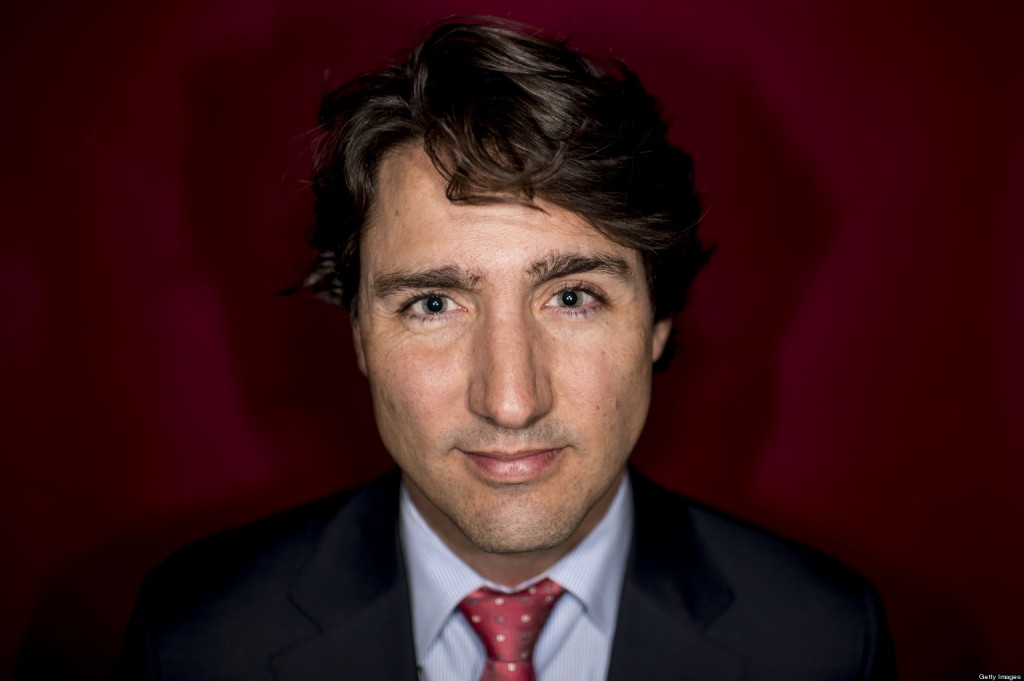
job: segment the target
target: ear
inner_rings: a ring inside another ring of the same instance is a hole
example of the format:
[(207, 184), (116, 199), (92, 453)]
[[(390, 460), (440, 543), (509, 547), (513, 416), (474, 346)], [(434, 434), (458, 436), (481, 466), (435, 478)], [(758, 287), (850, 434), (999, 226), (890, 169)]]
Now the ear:
[(367, 371), (360, 325), (356, 314), (353, 312), (349, 314), (350, 324), (352, 332), (353, 344), (355, 350), (357, 365), (362, 374), (366, 377)]
[(660, 320), (654, 322), (652, 333), (652, 362), (657, 362), (660, 358), (664, 350), (672, 328), (672, 318), (667, 318)]

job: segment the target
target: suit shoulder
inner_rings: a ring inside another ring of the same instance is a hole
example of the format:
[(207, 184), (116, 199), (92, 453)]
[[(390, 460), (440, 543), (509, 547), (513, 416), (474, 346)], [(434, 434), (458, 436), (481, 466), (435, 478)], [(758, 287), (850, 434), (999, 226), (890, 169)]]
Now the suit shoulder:
[(859, 573), (836, 559), (814, 548), (775, 533), (759, 526), (645, 481), (642, 493), (648, 498), (644, 505), (656, 506), (661, 517), (685, 519), (690, 537), (713, 565), (731, 583), (771, 583), (784, 592), (793, 589), (792, 597), (818, 587), (830, 591), (853, 593), (859, 598), (868, 582)]
[[(693, 522), (706, 550), (733, 593), (732, 605), (708, 632), (733, 647), (746, 640), (752, 669), (760, 665), (773, 677), (789, 667), (797, 657), (813, 677), (824, 676), (836, 665), (855, 671), (854, 678), (896, 679), (896, 671), (891, 639), (882, 602), (873, 584), (852, 568), (827, 554), (700, 505), (692, 511)], [(768, 661), (778, 660), (777, 667)]]
[[(293, 599), (297, 583), (312, 570), (322, 580), (343, 574), (343, 570), (375, 572), (379, 563), (366, 568), (364, 554), (355, 547), (366, 546), (366, 535), (383, 535), (392, 518), (385, 509), (397, 506), (397, 476), (389, 475), (366, 487), (340, 493), (197, 541), (173, 553), (149, 574), (140, 590), (126, 636), (120, 666), (120, 679), (154, 678), (177, 679), (268, 678), (268, 658), (292, 642), (317, 632), (319, 624)], [(329, 576), (323, 575), (326, 554)]]
[(236, 578), (256, 564), (267, 565), (278, 564), (282, 567), (302, 560), (325, 524), (357, 495), (357, 490), (348, 490), (204, 537), (174, 551), (153, 570), (149, 579), (166, 588), (197, 588), (203, 585), (212, 588), (219, 580)]
[(174, 552), (148, 575), (140, 592), (138, 607), (144, 607), (152, 624), (166, 629), (198, 623), (213, 628), (217, 623), (248, 618), (293, 617), (298, 612), (288, 601), (288, 594), (296, 577), (316, 553), (324, 538), (347, 537), (359, 532), (366, 519), (385, 505), (390, 505), (397, 489), (397, 478), (389, 475), (369, 485), (335, 494), (198, 540)]
[[(861, 595), (867, 580), (849, 566), (819, 550), (794, 540), (786, 538), (749, 522), (691, 501), (691, 519), (697, 534), (719, 568), (734, 576), (759, 582), (769, 581), (781, 588), (791, 585), (801, 593), (806, 593), (808, 589), (818, 588)], [(792, 598), (797, 594), (786, 594)]]
[(643, 481), (637, 500), (638, 530), (649, 542), (660, 541), (639, 524), (654, 517), (669, 518), (678, 532), (659, 549), (669, 552), (663, 562), (674, 565), (683, 573), (684, 596), (688, 609), (695, 614), (708, 638), (746, 658), (752, 678), (785, 678), (787, 670), (805, 669), (805, 678), (825, 678), (839, 669), (855, 671), (849, 678), (892, 678), (895, 674), (884, 610), (872, 584), (858, 572), (822, 552)]

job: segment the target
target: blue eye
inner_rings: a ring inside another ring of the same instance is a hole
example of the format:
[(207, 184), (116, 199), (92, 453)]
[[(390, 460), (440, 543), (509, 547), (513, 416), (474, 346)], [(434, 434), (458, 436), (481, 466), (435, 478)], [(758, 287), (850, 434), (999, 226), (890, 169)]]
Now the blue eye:
[(552, 297), (552, 302), (556, 307), (577, 309), (594, 302), (595, 296), (584, 289), (578, 288), (569, 288), (557, 293)]
[(559, 314), (575, 318), (592, 314), (598, 312), (605, 303), (605, 299), (599, 294), (582, 285), (571, 285), (561, 290), (553, 293), (544, 306), (560, 312)]

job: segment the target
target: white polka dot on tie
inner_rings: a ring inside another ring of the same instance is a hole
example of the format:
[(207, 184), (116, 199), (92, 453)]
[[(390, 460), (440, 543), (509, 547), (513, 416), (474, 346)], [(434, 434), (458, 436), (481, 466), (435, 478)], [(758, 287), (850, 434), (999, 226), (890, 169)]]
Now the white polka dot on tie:
[(498, 597), (494, 599), (494, 604), (499, 606), (504, 604), (504, 598), (500, 597)]
[(509, 663), (508, 664), (508, 671), (512, 672), (516, 670), (516, 663), (512, 662), (511, 662)]
[(470, 620), (474, 623), (478, 623), (481, 621), (481, 617), (478, 615), (473, 615)]
[(534, 595), (537, 593), (537, 588), (535, 587), (530, 587), (528, 591), (529, 591), (529, 594)]
[(498, 643), (503, 642), (507, 639), (506, 638), (504, 634), (498, 633), (495, 638)]
[(553, 600), (553, 596), (549, 596), (551, 595), (545, 597), (545, 602), (552, 602)]
[(521, 621), (525, 623), (529, 622), (531, 618), (529, 614), (523, 614), (521, 617)]
[(519, 655), (522, 660), (526, 660), (529, 656), (529, 653), (527, 652), (523, 652)]

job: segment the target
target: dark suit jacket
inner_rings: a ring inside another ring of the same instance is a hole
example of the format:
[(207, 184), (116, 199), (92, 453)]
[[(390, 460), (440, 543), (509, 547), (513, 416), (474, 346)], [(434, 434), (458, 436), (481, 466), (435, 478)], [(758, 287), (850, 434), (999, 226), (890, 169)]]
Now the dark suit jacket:
[[(127, 636), (121, 673), (122, 679), (319, 681), (417, 679), (408, 588), (397, 528), (398, 475), (390, 475), (375, 483), (199, 542), (170, 557), (144, 582)], [(636, 528), (623, 589), (608, 678), (612, 680), (767, 681), (893, 679), (896, 675), (883, 609), (872, 587), (855, 573), (823, 555), (772, 536), (661, 489), (633, 472)]]

